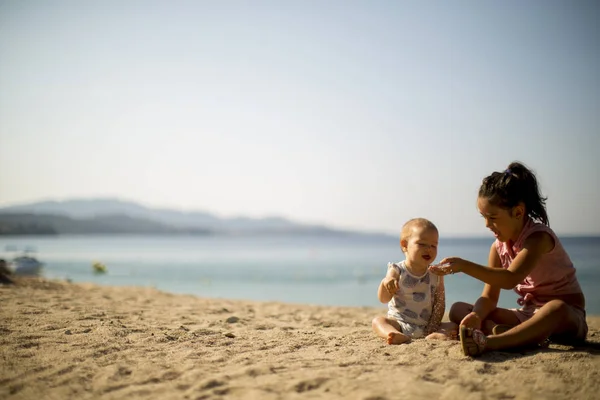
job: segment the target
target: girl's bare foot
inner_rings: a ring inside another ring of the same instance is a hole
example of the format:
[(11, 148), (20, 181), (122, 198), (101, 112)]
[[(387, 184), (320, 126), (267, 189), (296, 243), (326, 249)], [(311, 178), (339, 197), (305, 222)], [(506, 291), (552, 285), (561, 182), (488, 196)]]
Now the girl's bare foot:
[(463, 352), (466, 356), (476, 357), (482, 354), (485, 350), (487, 342), (487, 337), (483, 333), (483, 332), (477, 329), (469, 328), (461, 324), (460, 329), (460, 339)]
[(410, 337), (407, 336), (402, 333), (398, 332), (389, 332), (387, 338), (387, 343), (391, 345), (394, 344), (401, 344), (406, 343), (410, 341)]
[(499, 324), (495, 326), (494, 326), (492, 330), (491, 331), (493, 335), (499, 335), (508, 331), (513, 328), (513, 326), (504, 324)]
[(493, 330), (497, 325), (494, 321), (490, 320), (485, 320), (483, 324), (482, 323), (481, 331), (485, 333), (483, 334), (489, 335), (493, 333)]

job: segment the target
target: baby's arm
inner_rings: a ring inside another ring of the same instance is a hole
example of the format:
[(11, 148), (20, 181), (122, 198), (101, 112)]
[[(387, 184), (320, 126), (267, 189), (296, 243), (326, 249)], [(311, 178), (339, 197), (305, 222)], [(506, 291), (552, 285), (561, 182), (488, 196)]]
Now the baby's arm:
[(399, 270), (394, 264), (390, 263), (385, 277), (381, 282), (378, 289), (378, 298), (382, 303), (386, 303), (390, 301), (398, 289), (398, 284), (400, 276)]
[(438, 331), (445, 311), (445, 290), (443, 276), (439, 276), (439, 284), (435, 292), (433, 300), (432, 313), (428, 324), (426, 330), (428, 334)]
[(441, 340), (456, 339), (458, 332), (458, 325), (453, 322), (441, 322), (445, 311), (445, 289), (443, 279), (443, 277), (441, 277), (440, 283), (435, 292), (432, 314), (426, 331), (428, 334), (427, 339), (437, 339)]

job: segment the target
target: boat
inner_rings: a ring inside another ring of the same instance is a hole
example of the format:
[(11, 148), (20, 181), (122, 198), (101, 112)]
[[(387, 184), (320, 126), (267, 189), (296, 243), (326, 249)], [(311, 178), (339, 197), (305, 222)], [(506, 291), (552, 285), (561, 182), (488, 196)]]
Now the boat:
[(107, 272), (107, 270), (106, 265), (100, 262), (95, 262), (92, 264), (92, 268), (95, 274), (103, 274)]
[(15, 275), (40, 275), (44, 264), (37, 260), (35, 257), (27, 255), (23, 255), (15, 258), (11, 261), (12, 268)]
[(10, 262), (8, 266), (12, 271), (12, 274), (22, 276), (40, 275), (42, 271), (44, 264), (37, 259), (34, 255), (35, 250), (32, 248), (25, 248), (23, 253), (13, 258)]

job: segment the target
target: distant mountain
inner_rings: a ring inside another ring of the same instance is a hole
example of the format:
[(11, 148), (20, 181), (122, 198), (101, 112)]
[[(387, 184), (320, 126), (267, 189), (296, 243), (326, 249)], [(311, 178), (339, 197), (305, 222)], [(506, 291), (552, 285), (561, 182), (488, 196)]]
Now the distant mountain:
[(26, 226), (63, 233), (180, 233), (203, 234), (275, 234), (363, 235), (363, 233), (338, 230), (322, 226), (299, 224), (280, 217), (258, 218), (239, 217), (233, 218), (221, 218), (209, 213), (197, 211), (186, 212), (169, 209), (151, 208), (132, 202), (108, 198), (100, 199), (77, 199), (61, 201), (46, 201), (0, 208), (0, 231), (10, 223), (14, 228), (18, 222), (22, 228)]
[(199, 228), (186, 228), (174, 227), (148, 220), (118, 214), (76, 219), (59, 215), (35, 214), (11, 213), (0, 214), (0, 235), (49, 234), (169, 234), (204, 235), (211, 234), (210, 230)]
[(269, 228), (284, 228), (294, 226), (294, 224), (281, 218), (269, 218), (261, 219), (239, 218), (224, 219), (205, 212), (185, 212), (168, 209), (149, 208), (133, 202), (129, 202), (116, 199), (76, 199), (78, 200), (54, 201), (47, 201), (29, 204), (0, 208), (0, 213), (22, 213), (66, 216), (79, 219), (87, 219), (95, 217), (111, 215), (125, 215), (135, 218), (145, 219), (179, 227), (198, 227), (218, 231), (239, 231)]

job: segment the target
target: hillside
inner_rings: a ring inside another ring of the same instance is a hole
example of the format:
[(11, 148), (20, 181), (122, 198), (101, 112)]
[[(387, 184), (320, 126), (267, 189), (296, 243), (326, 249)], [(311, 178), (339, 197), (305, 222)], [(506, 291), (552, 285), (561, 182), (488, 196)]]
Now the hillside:
[(227, 234), (240, 235), (250, 234), (323, 235), (332, 236), (348, 235), (383, 236), (333, 229), (325, 226), (301, 224), (279, 217), (255, 218), (242, 217), (224, 218), (202, 211), (182, 211), (160, 208), (150, 208), (137, 203), (107, 198), (102, 199), (79, 199), (60, 201), (46, 201), (0, 208), (0, 234), (129, 234)]
[(132, 217), (125, 215), (108, 215), (78, 219), (57, 215), (10, 213), (0, 214), (0, 235), (48, 234), (198, 234), (202, 235), (211, 234), (210, 230), (206, 229), (187, 227), (173, 227), (152, 221)]

